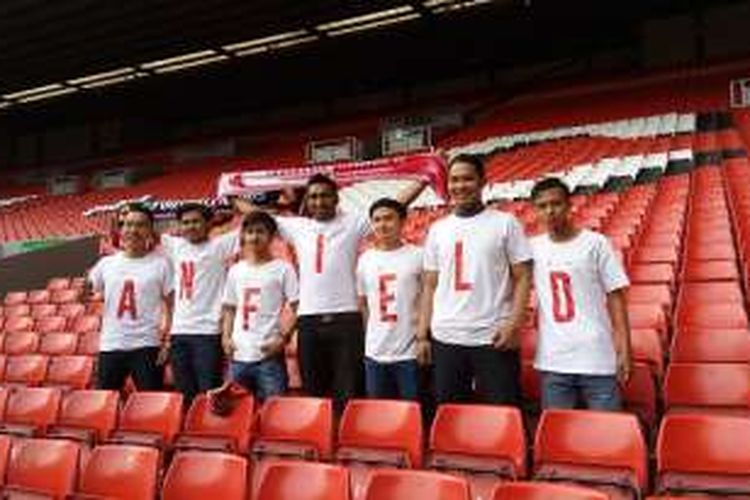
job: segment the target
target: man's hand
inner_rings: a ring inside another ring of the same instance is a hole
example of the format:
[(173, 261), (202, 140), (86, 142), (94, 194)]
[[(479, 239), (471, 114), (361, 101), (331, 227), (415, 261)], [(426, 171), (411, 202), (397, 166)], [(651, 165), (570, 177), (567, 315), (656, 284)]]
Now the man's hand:
[(232, 358), (234, 352), (236, 348), (233, 341), (231, 337), (225, 336), (222, 339), (222, 346), (224, 353), (228, 358)]
[(431, 344), (429, 339), (425, 338), (418, 338), (416, 341), (416, 354), (418, 363), (423, 366), (429, 365), (431, 362)]
[(274, 356), (283, 353), (285, 346), (287, 342), (285, 337), (281, 335), (275, 335), (274, 337), (263, 343), (260, 347), (262, 353), (267, 356)]
[(493, 338), (493, 347), (500, 350), (509, 350), (518, 349), (520, 346), (520, 328), (515, 321), (509, 321), (501, 326)]
[(626, 384), (630, 379), (632, 372), (632, 358), (628, 355), (622, 355), (618, 354), (616, 362), (617, 376), (618, 382), (622, 385)]
[(157, 357), (157, 365), (162, 366), (166, 364), (169, 359), (169, 355), (171, 346), (170, 340), (168, 338), (163, 341)]

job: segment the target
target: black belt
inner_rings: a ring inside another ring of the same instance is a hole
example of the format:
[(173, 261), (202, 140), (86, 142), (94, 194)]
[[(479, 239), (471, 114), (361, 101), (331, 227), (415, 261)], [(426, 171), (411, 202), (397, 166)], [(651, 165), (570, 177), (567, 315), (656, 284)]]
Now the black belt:
[(361, 314), (358, 312), (341, 312), (337, 313), (308, 314), (299, 316), (299, 321), (307, 321), (319, 324), (327, 324), (332, 323), (338, 320), (361, 320)]

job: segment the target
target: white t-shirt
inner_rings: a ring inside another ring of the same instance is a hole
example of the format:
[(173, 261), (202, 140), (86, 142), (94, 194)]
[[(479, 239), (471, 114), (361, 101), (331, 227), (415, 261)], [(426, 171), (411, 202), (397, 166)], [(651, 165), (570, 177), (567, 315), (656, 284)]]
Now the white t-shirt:
[(299, 315), (306, 315), (330, 313), (357, 312), (355, 277), (357, 255), (360, 244), (370, 231), (370, 223), (364, 214), (356, 215), (339, 212), (331, 221), (321, 221), (300, 217), (276, 217), (281, 236), (293, 245), (297, 256), (300, 280), (300, 294)]
[(160, 346), (159, 332), (164, 308), (164, 299), (173, 289), (172, 268), (167, 258), (154, 252), (140, 258), (130, 258), (121, 252), (101, 258), (90, 272), (89, 279), (95, 291), (103, 293), (104, 301), (103, 319), (100, 342), (100, 351), (134, 350), (145, 347)]
[(539, 321), (539, 337), (535, 365), (537, 370), (573, 374), (610, 375), (616, 374), (616, 356), (612, 339), (612, 327), (606, 304), (606, 293), (629, 286), (628, 278), (610, 243), (604, 235), (588, 230), (583, 230), (573, 239), (566, 242), (554, 242), (545, 234), (534, 237), (531, 241), (534, 258), (534, 284), (538, 299)]
[(373, 249), (368, 250), (361, 255), (357, 267), (357, 294), (367, 299), (368, 317), (365, 346), (365, 356), (378, 362), (387, 363), (415, 359), (415, 338), (418, 316), (418, 304), (423, 266), (423, 254), (421, 248), (411, 245), (404, 245), (399, 248), (389, 251)]
[(531, 260), (531, 251), (521, 226), (513, 216), (490, 209), (486, 209), (472, 217), (461, 217), (451, 214), (433, 224), (429, 231), (424, 252), (424, 266), (426, 271), (438, 271), (438, 280), (433, 301), (432, 332), (433, 338), (443, 343), (468, 346), (491, 345), (494, 336), (502, 324), (512, 313), (512, 288), (511, 265)]
[(261, 350), (260, 346), (281, 332), (280, 318), (284, 304), (298, 302), (298, 281), (294, 270), (290, 264), (280, 259), (275, 259), (261, 265), (253, 265), (243, 260), (232, 266), (228, 273), (222, 300), (223, 304), (236, 307), (232, 337), (235, 347), (234, 360), (244, 362), (256, 362), (265, 358)]
[(165, 253), (171, 260), (175, 277), (175, 304), (171, 330), (171, 334), (209, 334), (218, 335), (220, 331), (221, 299), (226, 273), (232, 257), (239, 249), (238, 239), (238, 230), (228, 233), (198, 244), (190, 243), (186, 238), (162, 235), (161, 242)]

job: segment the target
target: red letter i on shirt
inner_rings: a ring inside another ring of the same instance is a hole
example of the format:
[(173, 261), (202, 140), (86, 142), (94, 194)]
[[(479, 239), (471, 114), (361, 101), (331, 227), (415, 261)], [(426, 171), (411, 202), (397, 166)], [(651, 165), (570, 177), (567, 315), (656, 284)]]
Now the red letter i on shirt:
[(323, 234), (317, 234), (316, 245), (315, 270), (317, 274), (323, 273), (323, 256), (324, 250), (325, 238)]
[(455, 244), (454, 264), (455, 276), (455, 291), (466, 291), (471, 290), (473, 286), (471, 283), (464, 281), (464, 275), (463, 277), (465, 263), (463, 249), (463, 241), (459, 240)]
[(180, 263), (180, 299), (192, 300), (195, 274), (195, 263), (192, 261), (184, 261)]
[(117, 314), (118, 319), (122, 318), (125, 313), (129, 312), (132, 320), (137, 320), (137, 315), (136, 302), (134, 281), (128, 278), (123, 284), (118, 305)]
[(242, 309), (242, 325), (243, 330), (249, 330), (250, 324), (250, 314), (258, 312), (259, 306), (260, 288), (246, 288), (244, 291)]

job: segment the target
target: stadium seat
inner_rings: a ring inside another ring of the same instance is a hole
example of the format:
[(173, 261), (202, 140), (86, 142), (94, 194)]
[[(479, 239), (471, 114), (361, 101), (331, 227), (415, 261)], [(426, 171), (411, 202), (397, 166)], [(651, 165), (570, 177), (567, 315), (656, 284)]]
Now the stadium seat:
[(656, 490), (660, 493), (670, 493), (682, 495), (712, 494), (734, 498), (746, 498), (750, 493), (750, 446), (745, 445), (750, 442), (750, 419), (727, 416), (692, 414), (675, 414), (665, 416), (661, 426), (656, 446), (657, 468)]
[(101, 324), (100, 317), (95, 315), (85, 315), (74, 318), (71, 326), (73, 331), (78, 334), (82, 334), (95, 333), (99, 331)]
[[(170, 466), (165, 475), (161, 499), (166, 500), (203, 500), (207, 498), (215, 498), (225, 500), (245, 500), (249, 498), (247, 494), (248, 465), (246, 459), (237, 455), (218, 452), (180, 451), (174, 457)], [(305, 498), (304, 490), (310, 486), (314, 480), (311, 476), (309, 484), (299, 485), (298, 498)]]
[(711, 261), (732, 260), (736, 260), (737, 256), (733, 244), (721, 243), (707, 243), (705, 244), (688, 244), (687, 247), (686, 259), (694, 261)]
[(138, 446), (116, 445), (101, 445), (93, 449), (82, 470), (76, 499), (143, 499), (152, 499), (156, 497), (159, 461), (159, 452), (152, 448)]
[(62, 316), (51, 316), (37, 319), (35, 325), (35, 331), (40, 334), (58, 333), (66, 331), (67, 319)]
[(48, 280), (47, 290), (52, 291), (63, 290), (71, 288), (71, 278), (67, 277), (55, 277)]
[(661, 339), (657, 331), (653, 329), (633, 329), (631, 332), (631, 340), (632, 356), (634, 361), (646, 364), (651, 368), (654, 375), (660, 379), (663, 375), (664, 367), (664, 351), (662, 347)]
[[(76, 483), (79, 464), (80, 449), (77, 443), (65, 440), (43, 439), (23, 439), (15, 442), (8, 465), (6, 487), (3, 493), (5, 498), (40, 498), (33, 495), (45, 495), (41, 498), (51, 498), (55, 500), (63, 500), (73, 493)], [(16, 496), (13, 492), (21, 493)]]
[(376, 469), (370, 475), (364, 490), (363, 500), (379, 500), (383, 499), (396, 500), (470, 500), (469, 486), (466, 479), (433, 471), (424, 471)]
[(0, 422), (4, 417), (7, 405), (8, 398), (13, 389), (0, 386)]
[(735, 261), (720, 260), (718, 261), (687, 261), (685, 267), (683, 279), (688, 282), (734, 281), (740, 281), (740, 275)]
[(4, 385), (15, 385), (36, 386), (41, 385), (45, 378), (49, 361), (49, 357), (41, 354), (26, 354), (28, 355), (10, 356), (6, 356), (6, 363), (3, 381)]
[(743, 303), (723, 303), (713, 303), (695, 304), (688, 308), (679, 308), (676, 320), (678, 329), (693, 328), (721, 329), (728, 328), (735, 328), (748, 329), (748, 317)]
[(121, 412), (118, 426), (112, 437), (114, 443), (141, 444), (162, 448), (171, 445), (181, 426), (182, 416), (182, 395), (177, 393), (159, 392), (134, 392), (128, 399)]
[(253, 443), (253, 454), (257, 457), (275, 456), (304, 458), (310, 460), (327, 460), (332, 456), (333, 434), (333, 413), (331, 400), (308, 397), (293, 397), (271, 397), (265, 401), (260, 411), (258, 421), (258, 430)]
[(641, 245), (634, 250), (632, 258), (632, 261), (637, 264), (653, 264), (666, 263), (676, 265), (679, 260), (679, 253), (677, 248), (672, 246), (647, 246)]
[(101, 316), (103, 311), (103, 302), (100, 300), (92, 300), (86, 304), (85, 314), (95, 316)]
[(44, 303), (40, 304), (36, 304), (31, 306), (31, 316), (36, 320), (46, 317), (53, 316), (57, 315), (58, 306), (54, 304)]
[[(65, 303), (57, 306), (57, 313), (62, 316), (70, 320), (77, 317), (85, 314), (85, 305), (80, 303)], [(71, 327), (73, 323), (69, 323)]]
[(750, 364), (742, 363), (671, 363), (668, 367), (664, 385), (664, 397), (666, 411), (692, 411), (729, 413), (750, 416)]
[(57, 421), (47, 431), (48, 437), (61, 437), (85, 442), (91, 445), (98, 442), (103, 442), (110, 436), (116, 425), (119, 405), (119, 393), (115, 391), (97, 390), (79, 390), (69, 392), (63, 397)]
[(637, 415), (641, 421), (648, 430), (653, 430), (657, 418), (659, 394), (658, 387), (653, 367), (644, 363), (636, 362), (633, 364), (630, 378), (626, 384), (621, 388), (623, 401), (625, 409)]
[(93, 356), (99, 353), (99, 349), (100, 335), (98, 332), (94, 332), (86, 334), (80, 336), (78, 342), (76, 354), (83, 355), (88, 355)]
[(12, 291), (5, 294), (4, 303), (5, 307), (18, 305), (26, 303), (28, 294), (24, 291)]
[(37, 352), (39, 344), (39, 337), (35, 333), (29, 332), (20, 332), (16, 333), (11, 333), (5, 336), (3, 351), (6, 355), (13, 355), (32, 354)]
[(648, 484), (647, 449), (636, 417), (628, 414), (578, 410), (548, 410), (543, 413), (535, 436), (534, 455), (534, 479), (580, 483), (603, 490), (614, 498), (630, 498), (635, 493), (644, 492)]
[(34, 435), (44, 435), (48, 427), (56, 422), (61, 399), (61, 391), (56, 388), (17, 388), (10, 393), (7, 400), (3, 422), (0, 426), (0, 433), (29, 436)]
[(56, 290), (51, 293), (50, 302), (57, 304), (75, 303), (80, 301), (81, 297), (81, 291), (77, 289), (68, 289), (64, 290)]
[(491, 500), (610, 500), (606, 494), (596, 490), (579, 486), (540, 482), (508, 482), (498, 485), (491, 496), (487, 497)]
[(630, 325), (633, 330), (655, 330), (659, 335), (664, 345), (668, 343), (669, 333), (667, 318), (663, 308), (658, 303), (644, 304), (635, 304), (628, 304), (628, 309)]
[(51, 356), (70, 355), (76, 353), (79, 338), (76, 334), (68, 333), (50, 333), (41, 336), (40, 344), (38, 349), (39, 353)]
[(473, 498), (487, 498), (496, 484), (504, 480), (514, 480), (526, 477), (526, 443), (522, 414), (517, 408), (486, 405), (470, 405), (446, 404), (438, 407), (430, 434), (429, 455), (426, 460), (426, 467), (459, 475), (468, 478)]
[(638, 285), (632, 285), (628, 290), (627, 295), (629, 303), (638, 304), (649, 304), (656, 303), (660, 305), (664, 308), (666, 315), (671, 313), (673, 300), (672, 293), (668, 285), (664, 284), (640, 284)]
[(348, 471), (341, 466), (319, 463), (290, 461), (292, 462), (276, 462), (271, 464), (265, 469), (260, 481), (254, 500), (350, 500), (349, 478)]
[(7, 333), (13, 333), (30, 332), (34, 330), (34, 320), (29, 316), (9, 316), (5, 318), (4, 331)]
[(10, 454), (12, 446), (14, 439), (10, 436), (4, 435), (0, 435), (0, 488), (5, 484), (5, 480), (7, 472), (8, 464), (10, 458)]
[(675, 273), (672, 265), (665, 263), (660, 263), (656, 264), (636, 264), (631, 267), (629, 275), (632, 284), (658, 284), (667, 285), (670, 289), (674, 289), (675, 277)]
[(81, 355), (65, 355), (63, 356), (53, 356), (50, 360), (44, 385), (49, 386), (61, 387), (67, 389), (85, 389), (89, 387), (93, 375), (94, 361), (93, 357)]
[(45, 289), (41, 290), (37, 290), (29, 291), (27, 295), (26, 303), (30, 305), (34, 305), (45, 304), (50, 302), (50, 292)]
[(674, 336), (670, 352), (670, 358), (672, 362), (685, 363), (750, 363), (750, 332), (744, 329), (686, 329), (680, 331)]
[(193, 448), (207, 450), (218, 450), (243, 454), (247, 454), (252, 429), (254, 413), (254, 398), (250, 395), (237, 399), (231, 413), (227, 416), (219, 416), (211, 410), (208, 396), (200, 393), (193, 401), (185, 417), (184, 429), (177, 437), (175, 441), (175, 448)]

